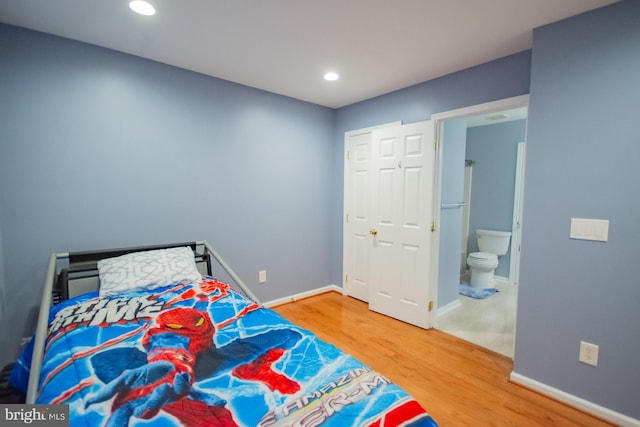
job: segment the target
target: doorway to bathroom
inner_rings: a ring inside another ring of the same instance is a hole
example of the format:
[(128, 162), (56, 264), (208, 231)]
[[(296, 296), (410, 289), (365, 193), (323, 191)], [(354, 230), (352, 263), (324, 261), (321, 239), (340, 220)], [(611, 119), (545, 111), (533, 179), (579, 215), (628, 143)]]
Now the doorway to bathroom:
[[(439, 205), (438, 219), (439, 229), (437, 238), (438, 254), (436, 311), (433, 322), (435, 328), (512, 358), (514, 346), (521, 239), (521, 214), (528, 96), (521, 96), (434, 115), (440, 147), (438, 154), (437, 186)], [(511, 232), (508, 251), (498, 258), (498, 264), (493, 273), (494, 279), (486, 289), (469, 289), (471, 272), (466, 261), (470, 253), (480, 252), (475, 232), (479, 229)]]

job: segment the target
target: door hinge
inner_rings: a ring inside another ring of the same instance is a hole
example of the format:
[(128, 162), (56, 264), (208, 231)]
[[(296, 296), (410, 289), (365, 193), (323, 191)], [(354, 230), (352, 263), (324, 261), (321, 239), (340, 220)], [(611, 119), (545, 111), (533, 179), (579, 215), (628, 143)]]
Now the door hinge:
[(346, 155), (346, 159), (349, 160), (350, 160), (350, 150), (347, 150)]
[(433, 309), (433, 301), (429, 301), (428, 304), (428, 311), (432, 311)]
[(439, 140), (436, 138), (434, 138), (434, 149), (437, 150), (438, 150), (439, 146)]
[(431, 232), (435, 232), (436, 230), (436, 223), (434, 220), (431, 224)]
[(349, 213), (346, 213), (346, 218), (345, 218), (347, 223), (349, 223), (349, 218), (350, 220), (349, 215)]
[(347, 273), (345, 276), (345, 283), (348, 283), (349, 282), (349, 278)]

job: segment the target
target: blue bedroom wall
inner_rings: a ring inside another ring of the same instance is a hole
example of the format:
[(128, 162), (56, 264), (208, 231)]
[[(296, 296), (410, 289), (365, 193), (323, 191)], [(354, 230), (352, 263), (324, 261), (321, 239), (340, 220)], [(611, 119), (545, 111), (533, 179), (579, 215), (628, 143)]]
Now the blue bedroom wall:
[[(334, 164), (332, 138), (334, 110), (109, 50), (27, 30), (0, 25), (0, 50), (3, 64), (0, 68), (0, 193), (6, 305), (4, 320), (11, 319), (12, 328), (2, 348), (2, 361), (9, 359), (19, 337), (31, 334), (49, 253), (203, 239), (208, 240), (263, 302), (331, 284), (331, 233), (314, 232), (330, 229), (335, 194), (330, 173)], [(258, 285), (258, 270), (267, 270), (267, 283)]]
[[(4, 270), (4, 265), (2, 245), (2, 219), (1, 221), (2, 215), (0, 211), (0, 319), (3, 319), (3, 316), (6, 309), (5, 287)], [(4, 342), (0, 340), (0, 345), (4, 344)]]
[[(640, 1), (625, 1), (540, 28), (534, 31), (524, 199), (523, 238), (514, 372), (640, 420), (640, 370), (637, 363), (640, 350), (640, 263), (636, 260), (640, 238), (640, 194), (637, 175), (640, 156), (640, 138), (637, 125), (640, 87)], [(605, 219), (610, 221), (608, 242), (600, 242), (569, 239), (571, 217)], [(599, 345), (599, 365), (594, 367), (578, 362), (580, 340)]]
[[(477, 229), (487, 229), (505, 231), (512, 231), (517, 151), (517, 143), (525, 141), (526, 120), (517, 120), (504, 123), (469, 128), (467, 132), (466, 158), (476, 162), (473, 166), (468, 253), (479, 251), (475, 233)], [(496, 276), (509, 278), (511, 243), (506, 255), (500, 257), (498, 266), (495, 271)]]

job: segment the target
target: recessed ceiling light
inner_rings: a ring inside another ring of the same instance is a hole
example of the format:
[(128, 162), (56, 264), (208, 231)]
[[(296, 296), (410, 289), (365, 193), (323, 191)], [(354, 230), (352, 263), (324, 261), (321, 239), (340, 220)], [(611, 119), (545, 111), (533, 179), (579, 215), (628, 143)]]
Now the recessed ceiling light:
[(149, 16), (156, 14), (155, 8), (151, 4), (146, 1), (140, 0), (134, 0), (129, 3), (129, 7), (135, 12), (142, 15)]
[(339, 75), (337, 73), (333, 72), (329, 72), (324, 75), (324, 79), (330, 81), (334, 81), (339, 79)]

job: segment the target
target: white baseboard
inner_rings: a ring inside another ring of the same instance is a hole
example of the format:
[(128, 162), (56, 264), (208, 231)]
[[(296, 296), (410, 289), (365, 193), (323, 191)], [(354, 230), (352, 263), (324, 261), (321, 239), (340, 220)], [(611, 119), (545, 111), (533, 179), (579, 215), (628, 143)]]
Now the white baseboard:
[(300, 293), (290, 296), (273, 300), (263, 303), (263, 306), (270, 308), (280, 305), (316, 295), (332, 291), (335, 291), (344, 294), (342, 287), (335, 285), (329, 285), (324, 287)]
[(455, 300), (449, 303), (442, 307), (438, 307), (436, 313), (436, 320), (442, 316), (443, 316), (455, 310), (461, 306), (460, 298), (456, 298)]
[(619, 426), (628, 427), (640, 427), (640, 420), (632, 418), (623, 414), (614, 411), (586, 400), (570, 394), (514, 372), (511, 372), (510, 377), (511, 381), (533, 390), (539, 393), (553, 398), (568, 405), (576, 408)]
[(501, 285), (505, 285), (509, 284), (509, 280), (507, 277), (499, 276), (494, 276), (496, 283), (500, 283)]

